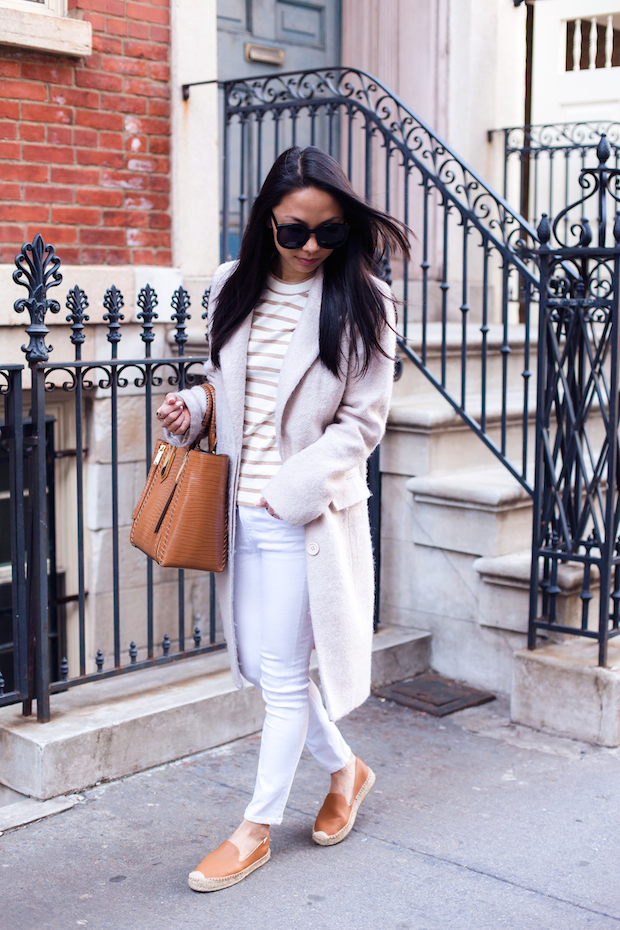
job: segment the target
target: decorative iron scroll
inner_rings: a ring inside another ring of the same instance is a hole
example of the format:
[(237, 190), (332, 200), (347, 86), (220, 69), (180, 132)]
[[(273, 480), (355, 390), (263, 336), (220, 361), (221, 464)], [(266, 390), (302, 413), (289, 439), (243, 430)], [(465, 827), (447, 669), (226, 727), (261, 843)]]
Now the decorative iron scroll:
[(500, 250), (514, 253), (517, 239), (526, 235), (536, 242), (535, 230), (471, 168), (423, 121), (377, 79), (360, 70), (348, 68), (330, 68), (280, 74), (233, 81), (224, 84), (224, 95), (227, 121), (236, 116), (243, 121), (254, 115), (259, 121), (266, 112), (289, 112), (293, 115), (307, 108), (313, 115), (321, 108), (348, 107), (364, 116), (375, 131), (382, 133), (394, 150), (399, 152), (406, 163), (415, 164), (426, 178), (473, 223), (485, 231)]
[(497, 133), (504, 133), (507, 154), (525, 151), (536, 152), (545, 150), (560, 151), (578, 149), (593, 149), (597, 147), (604, 134), (616, 153), (620, 147), (620, 123), (608, 121), (581, 122), (545, 124), (522, 126), (492, 131), (493, 135)]

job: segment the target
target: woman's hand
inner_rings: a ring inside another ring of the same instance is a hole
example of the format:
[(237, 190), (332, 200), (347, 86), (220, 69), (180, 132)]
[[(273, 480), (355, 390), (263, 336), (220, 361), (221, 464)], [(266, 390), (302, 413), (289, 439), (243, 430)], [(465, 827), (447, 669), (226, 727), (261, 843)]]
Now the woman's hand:
[(181, 435), (186, 432), (190, 425), (191, 419), (189, 411), (184, 402), (173, 393), (167, 394), (164, 402), (157, 410), (156, 415), (161, 425), (174, 435)]
[(262, 496), (261, 497), (257, 506), (265, 508), (270, 515), (277, 519), (281, 519), (273, 510)]

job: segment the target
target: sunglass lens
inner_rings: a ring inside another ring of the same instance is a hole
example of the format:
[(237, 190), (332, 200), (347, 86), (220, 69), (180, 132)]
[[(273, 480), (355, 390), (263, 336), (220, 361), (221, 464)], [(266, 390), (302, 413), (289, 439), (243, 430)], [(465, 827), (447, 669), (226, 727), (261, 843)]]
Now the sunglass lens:
[(301, 248), (307, 241), (309, 237), (309, 232), (307, 228), (301, 225), (290, 224), (279, 228), (277, 231), (277, 238), (279, 243), (283, 248), (290, 249), (294, 249)]
[(322, 248), (333, 249), (344, 244), (347, 238), (348, 232), (348, 226), (344, 224), (334, 224), (321, 227), (317, 232), (317, 241)]

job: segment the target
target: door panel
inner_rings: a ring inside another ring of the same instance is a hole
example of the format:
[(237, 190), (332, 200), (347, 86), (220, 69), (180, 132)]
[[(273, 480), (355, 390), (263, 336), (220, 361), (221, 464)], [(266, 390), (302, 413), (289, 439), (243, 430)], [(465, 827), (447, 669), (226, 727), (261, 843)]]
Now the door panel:
[(248, 31), (250, 28), (250, 14), (248, 0), (218, 0), (217, 5), (217, 12), (218, 28), (236, 31)]
[[(340, 0), (246, 0), (218, 0), (218, 76), (220, 80), (229, 80), (239, 77), (334, 66), (340, 64)], [(285, 54), (284, 64), (280, 67), (259, 62), (245, 61), (245, 42), (282, 49)]]
[(277, 37), (280, 42), (287, 42), (319, 49), (325, 49), (325, 8), (321, 6), (311, 6), (290, 0), (278, 0), (276, 9), (277, 25)]

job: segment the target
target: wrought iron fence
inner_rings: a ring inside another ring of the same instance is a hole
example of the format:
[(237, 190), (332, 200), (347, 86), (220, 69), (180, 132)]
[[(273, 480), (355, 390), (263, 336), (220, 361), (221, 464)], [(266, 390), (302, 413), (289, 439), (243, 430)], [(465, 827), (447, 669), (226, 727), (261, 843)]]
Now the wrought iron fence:
[(563, 234), (566, 239), (570, 223), (579, 221), (578, 206), (581, 195), (579, 180), (583, 169), (597, 166), (597, 147), (602, 137), (606, 137), (610, 146), (613, 166), (617, 168), (620, 162), (620, 123), (608, 121), (531, 125), (490, 131), (489, 141), (496, 141), (503, 146), (503, 197), (536, 227), (540, 221), (543, 212), (552, 218), (573, 202), (575, 207), (563, 215)]
[[(66, 303), (74, 357), (71, 361), (50, 361), (45, 314), (60, 312), (60, 304), (47, 295), (62, 279), (53, 247), (37, 236), (16, 259), (15, 281), (27, 288), (28, 296), (15, 302), (16, 311), (30, 314), (29, 345), (24, 347), (30, 378), (30, 457), (26, 483), (24, 473), (23, 365), (5, 365), (0, 368), (5, 415), (2, 440), (8, 457), (11, 548), (11, 640), (0, 646), (3, 666), (11, 676), (10, 687), (0, 678), (0, 705), (22, 701), (27, 714), (35, 697), (39, 721), (50, 717), (50, 695), (77, 685), (223, 648), (217, 634), (213, 578), (200, 573), (203, 599), (209, 604), (207, 615), (188, 632), (189, 584), (198, 584), (191, 572), (163, 570), (129, 545), (129, 515), (150, 464), (154, 432), (153, 412), (165, 390), (181, 389), (203, 380), (202, 358), (184, 356), (190, 303), (187, 291), (180, 286), (172, 297), (175, 357), (151, 358), (158, 297), (148, 284), (137, 297), (144, 355), (140, 358), (118, 358), (123, 329), (124, 295), (113, 285), (105, 292), (103, 320), (111, 356), (105, 360), (82, 357), (88, 306), (88, 296), (77, 286), (69, 290)], [(55, 452), (55, 457), (71, 456), (75, 461), (70, 527), (75, 563), (65, 567), (77, 589), (67, 595), (57, 591), (55, 566), (56, 530), (48, 521), (50, 497), (54, 494), (54, 463), (46, 454), (46, 417), (51, 399), (60, 394), (69, 399), (73, 415), (74, 448)], [(50, 610), (60, 602), (73, 610), (57, 643), (68, 646), (53, 669), (50, 663)], [(97, 519), (98, 501), (103, 498), (111, 519)], [(173, 619), (172, 599), (176, 601), (176, 623)], [(87, 520), (86, 503), (90, 509), (90, 526)]]
[[(620, 463), (618, 454), (620, 243), (620, 169), (608, 166), (612, 150), (603, 135), (597, 147), (598, 167), (585, 169), (580, 175), (581, 198), (576, 206), (582, 219), (566, 229), (565, 219), (570, 206), (559, 213), (552, 224), (544, 214), (538, 229), (540, 248), (530, 253), (539, 264), (541, 293), (539, 325), (536, 447), (529, 646), (534, 649), (538, 630), (577, 635), (597, 640), (599, 664), (606, 665), (608, 641), (620, 633)], [(581, 615), (574, 627), (561, 616), (558, 571), (566, 564), (580, 567)], [(591, 225), (585, 214), (595, 204), (597, 220)], [(592, 610), (598, 592), (598, 610)]]

